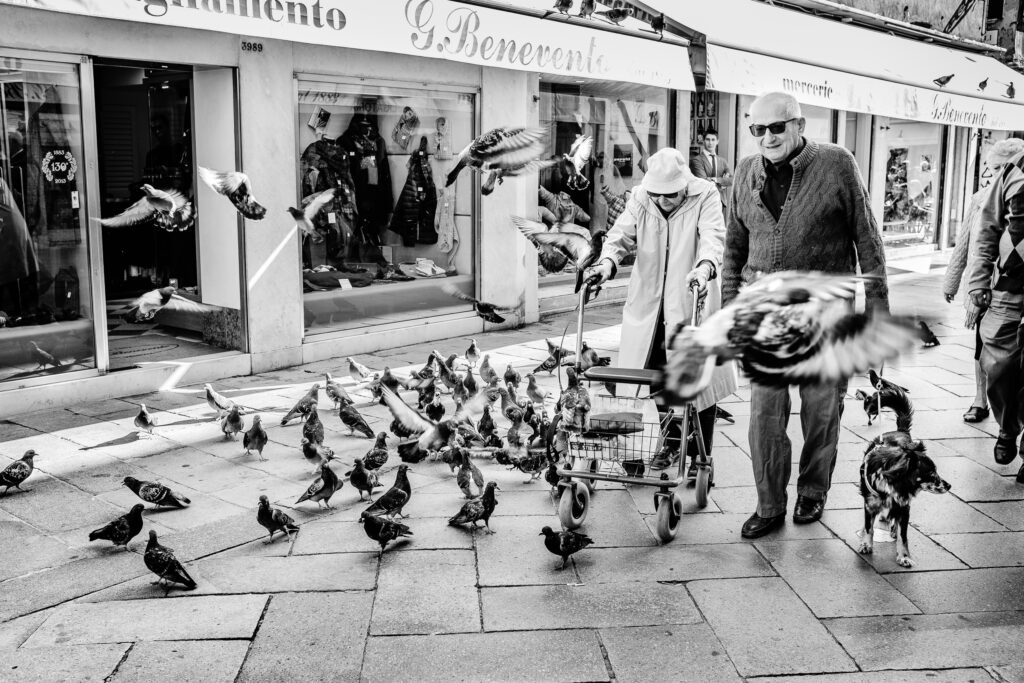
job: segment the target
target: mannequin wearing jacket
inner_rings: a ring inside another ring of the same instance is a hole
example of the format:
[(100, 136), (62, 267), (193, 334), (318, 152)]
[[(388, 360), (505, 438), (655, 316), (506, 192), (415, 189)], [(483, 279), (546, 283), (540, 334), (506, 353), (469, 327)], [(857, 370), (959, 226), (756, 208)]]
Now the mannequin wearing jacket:
[(391, 178), (386, 144), (379, 132), (375, 115), (364, 113), (355, 113), (347, 129), (338, 139), (338, 143), (348, 155), (350, 169), (355, 186), (357, 211), (359, 218), (356, 228), (356, 235), (363, 248), (363, 256), (368, 260), (382, 261), (380, 254), (383, 233), (390, 223), (390, 215), (394, 202), (391, 186)]

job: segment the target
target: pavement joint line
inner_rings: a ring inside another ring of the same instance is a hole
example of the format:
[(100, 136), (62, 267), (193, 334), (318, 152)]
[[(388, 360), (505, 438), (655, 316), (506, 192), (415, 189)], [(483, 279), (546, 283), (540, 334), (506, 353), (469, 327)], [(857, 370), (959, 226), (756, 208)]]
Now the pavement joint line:
[(257, 637), (272, 603), (274, 595), (272, 594), (267, 596), (267, 599), (255, 626), (253, 632), (248, 640), (249, 644), (246, 650), (246, 654), (243, 658), (233, 681), (238, 681), (244, 669), (245, 663), (248, 659), (254, 645)]
[(132, 652), (137, 642), (131, 642), (113, 669), (103, 680), (106, 682), (111, 681)]
[(378, 555), (374, 577), (371, 602), (364, 635), (364, 645), (361, 654), (358, 680), (362, 681), (366, 660), (366, 655), (372, 633), (372, 628), (378, 593), (379, 581), (382, 565), (383, 548)]
[(610, 681), (616, 681), (617, 677), (615, 673), (610, 659), (610, 655), (602, 638), (600, 628), (596, 628), (592, 630), (598, 643), (601, 653), (603, 662)]

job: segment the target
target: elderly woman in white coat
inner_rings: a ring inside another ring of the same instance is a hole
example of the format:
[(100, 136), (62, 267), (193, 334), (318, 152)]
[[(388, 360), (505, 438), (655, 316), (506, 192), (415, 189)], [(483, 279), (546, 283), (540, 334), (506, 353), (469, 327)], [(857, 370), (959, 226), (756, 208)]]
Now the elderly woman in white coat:
[[(714, 183), (696, 178), (690, 171), (687, 159), (678, 149), (665, 148), (650, 156), (647, 173), (608, 233), (599, 260), (587, 274), (601, 282), (614, 277), (618, 264), (629, 254), (636, 254), (625, 305), (617, 366), (629, 368), (662, 368), (665, 362), (665, 339), (679, 323), (690, 323), (692, 309), (691, 283), (698, 285), (698, 297), (703, 300), (703, 315), (719, 310), (721, 303), (719, 272), (724, 250), (725, 228), (720, 195)], [(710, 454), (717, 403), (737, 389), (735, 369), (731, 363), (717, 368), (710, 386), (695, 401), (706, 450)], [(651, 468), (662, 469), (670, 465), (679, 455), (679, 436), (678, 432), (657, 457)], [(695, 445), (691, 444), (688, 455), (696, 454)]]

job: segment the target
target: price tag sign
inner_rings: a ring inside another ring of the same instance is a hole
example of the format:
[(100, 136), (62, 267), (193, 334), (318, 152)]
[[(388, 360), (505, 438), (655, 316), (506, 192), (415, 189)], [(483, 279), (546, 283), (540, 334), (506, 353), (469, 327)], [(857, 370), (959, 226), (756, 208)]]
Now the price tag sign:
[(328, 222), (332, 224), (337, 224), (336, 215), (332, 210), (332, 212), (328, 212), (327, 218)]
[(339, 279), (338, 282), (341, 289), (344, 290), (352, 289), (353, 287), (349, 279)]

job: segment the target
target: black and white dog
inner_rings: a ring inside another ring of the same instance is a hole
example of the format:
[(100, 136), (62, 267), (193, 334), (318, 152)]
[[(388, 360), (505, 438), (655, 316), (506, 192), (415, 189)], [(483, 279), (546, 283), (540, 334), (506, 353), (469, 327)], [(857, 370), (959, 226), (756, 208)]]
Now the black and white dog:
[(907, 538), (911, 501), (916, 494), (922, 491), (939, 494), (949, 491), (951, 485), (939, 476), (934, 461), (926, 455), (923, 442), (911, 438), (910, 431), (913, 409), (905, 392), (896, 392), (892, 399), (897, 415), (897, 431), (887, 432), (876, 438), (869, 444), (860, 468), (860, 489), (864, 502), (864, 524), (859, 553), (872, 554), (875, 521), (879, 518), (889, 521), (890, 531), (896, 541), (896, 562), (903, 567), (911, 567), (914, 563), (910, 556)]

